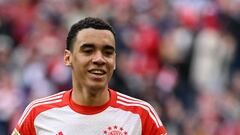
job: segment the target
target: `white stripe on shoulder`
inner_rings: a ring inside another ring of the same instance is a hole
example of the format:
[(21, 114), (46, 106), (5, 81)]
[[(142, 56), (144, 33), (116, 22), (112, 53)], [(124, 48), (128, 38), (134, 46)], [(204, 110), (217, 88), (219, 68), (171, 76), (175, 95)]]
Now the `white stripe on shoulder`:
[(27, 106), (20, 119), (19, 122), (23, 120), (22, 119), (25, 117), (25, 113), (26, 115), (27, 113), (32, 106), (33, 105), (39, 102), (47, 101), (48, 100), (52, 100), (56, 99), (61, 98), (66, 91), (65, 91), (58, 93), (50, 96), (35, 100), (36, 101), (33, 101)]
[(142, 108), (148, 111), (149, 114), (152, 119), (155, 123), (158, 128), (159, 128), (159, 126), (158, 122), (157, 122), (155, 117), (153, 116), (148, 107), (145, 106), (140, 104), (134, 103), (126, 103), (121, 101), (117, 101), (117, 103), (125, 106), (137, 106)]
[(15, 128), (11, 135), (20, 135), (20, 134)]
[(160, 126), (161, 126), (163, 125), (158, 115), (155, 110), (148, 102), (138, 99), (125, 95), (117, 92), (118, 95), (117, 98), (118, 99), (131, 103), (136, 103), (141, 104), (149, 108), (150, 109), (150, 113), (153, 113), (154, 118), (155, 118)]
[(34, 104), (29, 110), (26, 114), (24, 118), (23, 117), (22, 121), (18, 121), (20, 122), (19, 125), (20, 127), (24, 121), (29, 114), (33, 108), (41, 105), (53, 104), (54, 103), (62, 102), (62, 99), (58, 99), (58, 100), (47, 101), (39, 103)]
[(63, 94), (67, 91), (62, 91), (64, 92), (60, 92), (56, 94), (43, 98), (39, 99), (36, 100), (31, 102), (26, 108), (21, 117), (19, 120), (18, 125), (24, 118), (25, 120), (26, 114), (30, 111), (30, 107), (31, 109), (33, 105), (38, 103), (47, 101), (52, 100), (59, 99), (63, 97)]
[(132, 97), (129, 96), (121, 93), (117, 92), (117, 95), (123, 97), (131, 99), (136, 101), (140, 101), (145, 102), (145, 101)]
[(31, 111), (32, 106), (36, 104), (48, 101), (60, 99), (64, 96), (63, 95), (59, 95), (59, 96), (48, 98), (39, 99), (32, 102), (27, 106), (20, 119), (19, 122), (23, 120), (21, 119), (24, 119), (26, 117), (26, 113), (27, 115), (29, 111)]

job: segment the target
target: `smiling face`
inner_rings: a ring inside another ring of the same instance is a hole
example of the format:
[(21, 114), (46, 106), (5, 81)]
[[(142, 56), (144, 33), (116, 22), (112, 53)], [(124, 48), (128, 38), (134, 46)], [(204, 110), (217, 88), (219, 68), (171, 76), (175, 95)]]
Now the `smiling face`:
[(77, 85), (83, 88), (84, 87), (90, 89), (106, 89), (114, 71), (115, 67), (116, 60), (115, 45), (115, 41), (114, 36), (111, 31), (107, 30), (101, 30), (90, 28), (79, 31), (74, 42), (72, 51), (66, 50), (64, 56), (64, 61), (66, 65), (71, 67), (72, 71), (73, 85)]

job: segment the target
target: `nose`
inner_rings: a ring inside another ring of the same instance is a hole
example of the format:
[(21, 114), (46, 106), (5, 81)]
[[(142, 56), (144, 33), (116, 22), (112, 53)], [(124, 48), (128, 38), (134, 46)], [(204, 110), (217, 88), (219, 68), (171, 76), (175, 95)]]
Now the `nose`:
[(103, 55), (101, 51), (97, 51), (94, 55), (92, 59), (92, 62), (95, 64), (100, 65), (104, 65), (106, 62)]

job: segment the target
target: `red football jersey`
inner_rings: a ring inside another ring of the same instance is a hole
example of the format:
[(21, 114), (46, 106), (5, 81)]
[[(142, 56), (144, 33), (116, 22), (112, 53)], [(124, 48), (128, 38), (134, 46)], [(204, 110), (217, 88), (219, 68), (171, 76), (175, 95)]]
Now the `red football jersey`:
[(47, 134), (56, 135), (123, 135), (167, 135), (166, 131), (162, 123), (157, 114), (153, 108), (150, 104), (146, 102), (120, 93), (113, 90), (109, 89), (110, 95), (110, 100), (104, 105), (95, 107), (83, 106), (76, 104), (71, 98), (72, 90), (64, 91), (48, 97), (40, 99), (34, 101), (28, 105), (19, 121), (17, 126), (14, 131), (12, 135), (49, 135)]

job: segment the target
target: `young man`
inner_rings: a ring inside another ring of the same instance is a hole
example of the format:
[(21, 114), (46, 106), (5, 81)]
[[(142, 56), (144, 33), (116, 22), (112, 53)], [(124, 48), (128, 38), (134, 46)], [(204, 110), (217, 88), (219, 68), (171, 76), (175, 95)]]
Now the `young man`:
[(70, 90), (61, 92), (51, 96), (34, 101), (27, 107), (19, 121), (17, 126), (12, 135), (167, 135), (166, 131), (163, 125), (153, 107), (146, 102), (117, 92), (108, 88), (108, 83), (110, 80), (116, 65), (115, 40), (115, 35), (112, 27), (101, 19), (88, 17), (74, 24), (71, 28), (67, 38), (67, 46), (64, 55), (64, 64), (72, 69), (72, 84), (73, 88)]

